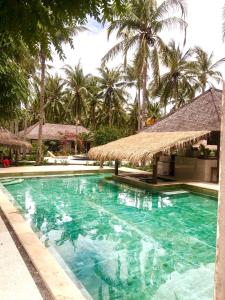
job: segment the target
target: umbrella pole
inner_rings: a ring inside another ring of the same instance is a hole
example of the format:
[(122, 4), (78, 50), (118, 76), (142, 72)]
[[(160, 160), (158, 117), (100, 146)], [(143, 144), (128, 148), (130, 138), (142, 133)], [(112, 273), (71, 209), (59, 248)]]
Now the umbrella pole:
[(115, 175), (118, 176), (119, 172), (119, 161), (117, 160), (115, 160)]
[(153, 171), (152, 182), (153, 184), (157, 184), (158, 170), (158, 163), (159, 157), (154, 157), (153, 164)]

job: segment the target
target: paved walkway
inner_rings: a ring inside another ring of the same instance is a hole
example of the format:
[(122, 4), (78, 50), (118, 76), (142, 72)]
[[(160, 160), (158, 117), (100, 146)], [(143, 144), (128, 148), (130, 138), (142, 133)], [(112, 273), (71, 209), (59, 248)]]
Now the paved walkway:
[[(42, 173), (45, 175), (53, 173), (59, 174), (76, 172), (99, 172), (105, 172), (109, 171), (109, 172), (114, 170), (114, 167), (103, 166), (105, 167), (101, 168), (98, 166), (75, 165), (74, 165), (45, 165), (41, 166), (21, 166), (5, 168), (0, 168), (0, 176), (12, 176), (16, 175), (20, 176), (25, 175), (31, 173), (32, 175), (36, 173)], [(121, 167), (119, 170), (123, 172), (136, 173), (149, 173), (147, 172), (135, 169), (125, 167)]]
[(3, 221), (0, 216), (0, 271), (0, 300), (42, 300), (42, 298), (37, 287), (34, 282), (32, 277), (27, 268), (7, 229)]

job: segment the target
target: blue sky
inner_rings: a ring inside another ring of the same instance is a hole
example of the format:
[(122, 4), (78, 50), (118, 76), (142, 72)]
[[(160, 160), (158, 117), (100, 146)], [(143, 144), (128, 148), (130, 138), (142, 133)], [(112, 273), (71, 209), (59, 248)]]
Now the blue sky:
[[(198, 45), (204, 48), (207, 52), (211, 53), (213, 51), (215, 55), (215, 59), (219, 59), (225, 56), (225, 43), (222, 42), (222, 8), (225, 3), (224, 0), (187, 0), (188, 13), (187, 20), (188, 24), (187, 47)], [(78, 36), (74, 37), (74, 49), (70, 49), (68, 45), (64, 45), (64, 51), (67, 58), (65, 61), (61, 61), (55, 53), (52, 64), (54, 67), (51, 72), (63, 74), (61, 68), (66, 64), (75, 65), (80, 61), (85, 73), (97, 74), (97, 69), (100, 65), (101, 59), (105, 54), (116, 42), (115, 35), (112, 35), (109, 41), (107, 39), (107, 30), (95, 21), (90, 19), (87, 26), (90, 31), (81, 33)], [(173, 38), (182, 44), (183, 36), (177, 31), (170, 32), (166, 32), (161, 36), (167, 41)], [(116, 66), (122, 64), (122, 57), (118, 56), (114, 60), (109, 62), (109, 66)], [(225, 78), (225, 63), (221, 70)]]

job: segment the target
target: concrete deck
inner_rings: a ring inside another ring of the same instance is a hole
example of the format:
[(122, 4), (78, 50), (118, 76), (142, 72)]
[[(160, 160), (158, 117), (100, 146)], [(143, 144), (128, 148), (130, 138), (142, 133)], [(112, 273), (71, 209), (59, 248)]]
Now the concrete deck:
[[(73, 165), (72, 165), (45, 165), (41, 166), (21, 166), (5, 168), (0, 168), (0, 177), (21, 176), (43, 175), (47, 175), (68, 174), (85, 173), (106, 172), (114, 172), (114, 168), (113, 167), (103, 166), (105, 167), (101, 168), (98, 166)], [(119, 172), (132, 173), (136, 173), (149, 174), (151, 173), (140, 170), (125, 167), (121, 167)]]
[(0, 299), (5, 300), (42, 300), (40, 293), (24, 262), (7, 229), (3, 221), (0, 216), (0, 268), (1, 272), (0, 279)]
[(61, 166), (55, 165), (44, 165), (42, 166), (23, 166), (4, 168), (0, 168), (0, 177), (13, 176), (26, 176), (38, 174), (42, 175), (53, 174), (63, 174), (72, 173), (99, 172), (99, 171), (103, 172), (112, 171), (113, 169), (109, 167), (105, 167), (102, 169), (98, 166), (68, 165), (59, 165)]

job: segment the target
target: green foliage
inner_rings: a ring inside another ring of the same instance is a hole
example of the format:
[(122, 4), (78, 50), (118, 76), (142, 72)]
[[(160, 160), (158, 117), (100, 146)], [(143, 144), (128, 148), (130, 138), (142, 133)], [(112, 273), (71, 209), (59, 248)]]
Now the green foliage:
[(102, 145), (121, 138), (126, 136), (126, 132), (124, 132), (124, 130), (114, 127), (101, 127), (95, 131), (93, 139), (94, 143), (95, 146)]
[(0, 56), (0, 118), (4, 120), (8, 120), (14, 118), (20, 111), (22, 104), (28, 97), (29, 92), (28, 85), (29, 87), (28, 78), (26, 75), (26, 72), (14, 61), (10, 59), (5, 56)]
[(17, 42), (22, 38), (25, 43), (34, 51), (36, 51), (38, 46), (41, 41), (47, 43), (52, 42), (58, 52), (62, 54), (60, 35), (64, 36), (65, 34), (64, 29), (69, 26), (74, 25), (74, 23), (84, 23), (89, 15), (99, 20), (103, 18), (106, 20), (110, 19), (112, 15), (110, 13), (112, 9), (116, 12), (121, 12), (126, 1), (116, 0), (112, 1), (104, 0), (78, 0), (74, 1), (66, 0), (58, 0), (54, 1), (44, 0), (43, 1), (35, 0), (30, 1), (24, 0), (19, 1), (13, 0), (2, 0), (0, 3), (0, 32), (13, 38), (13, 40)]

